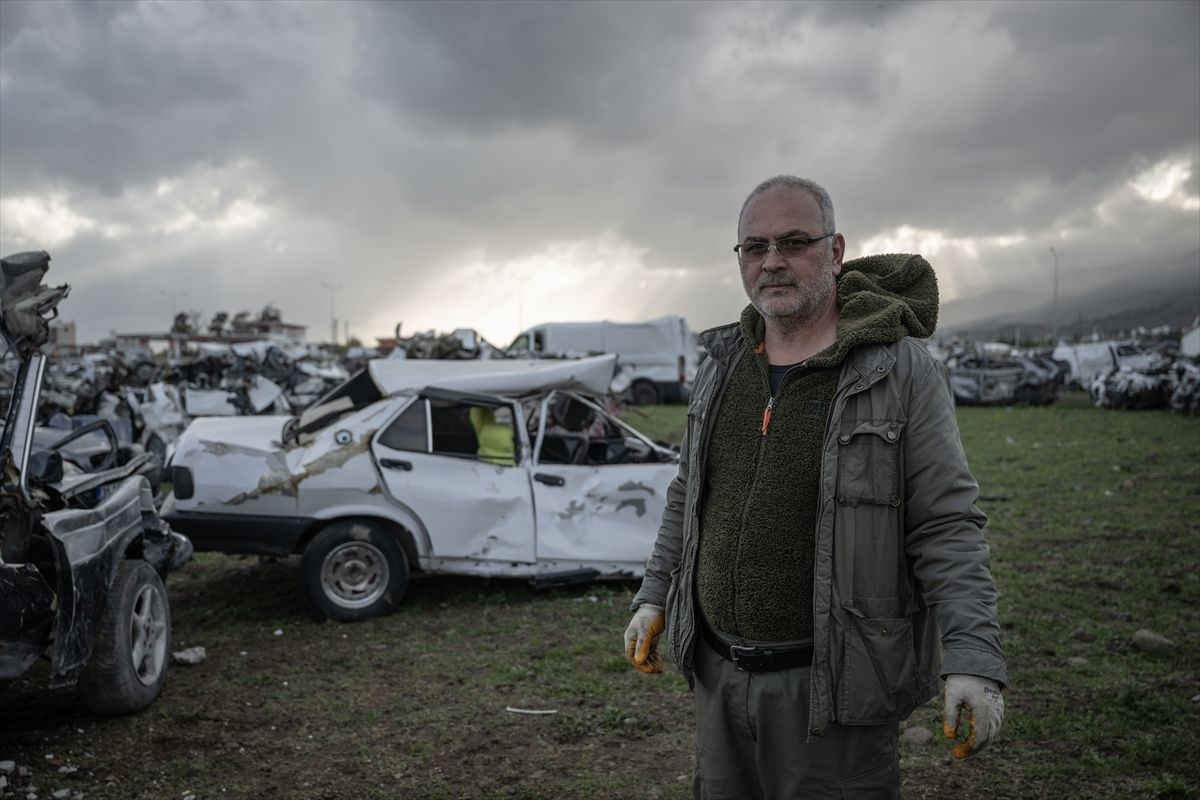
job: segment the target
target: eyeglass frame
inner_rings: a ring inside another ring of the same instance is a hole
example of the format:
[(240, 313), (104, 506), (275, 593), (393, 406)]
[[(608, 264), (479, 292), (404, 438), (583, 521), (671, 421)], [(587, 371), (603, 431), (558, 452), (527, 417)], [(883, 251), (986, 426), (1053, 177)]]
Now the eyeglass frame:
[[(836, 231), (813, 237), (787, 236), (774, 242), (761, 242), (757, 241), (740, 243), (734, 246), (733, 250), (737, 256), (740, 263), (759, 263), (766, 260), (772, 248), (785, 260), (803, 255), (813, 244), (837, 235)], [(749, 244), (765, 244), (766, 248), (762, 254), (761, 259), (750, 260), (741, 251)], [(793, 242), (803, 244), (803, 249), (790, 256), (786, 255), (779, 249), (779, 245), (784, 242)]]

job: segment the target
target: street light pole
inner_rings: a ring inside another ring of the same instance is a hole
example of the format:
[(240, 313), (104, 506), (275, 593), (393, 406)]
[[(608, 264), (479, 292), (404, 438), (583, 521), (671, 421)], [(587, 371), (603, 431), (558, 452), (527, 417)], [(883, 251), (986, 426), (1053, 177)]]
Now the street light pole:
[(1059, 285), (1059, 260), (1065, 254), (1051, 245), (1049, 249), (1054, 259), (1053, 272), (1053, 307), (1052, 330), (1052, 346), (1057, 346), (1058, 342), (1058, 307)]
[(334, 299), (335, 293), (338, 289), (342, 288), (342, 284), (332, 285), (323, 282), (321, 285), (329, 291), (330, 299), (331, 333), (332, 331), (332, 344), (336, 346), (338, 342), (337, 319), (336, 321)]
[(186, 296), (186, 290), (177, 292), (171, 292), (161, 288), (159, 293), (170, 297), (172, 309), (172, 324), (177, 313), (176, 304), (176, 298)]

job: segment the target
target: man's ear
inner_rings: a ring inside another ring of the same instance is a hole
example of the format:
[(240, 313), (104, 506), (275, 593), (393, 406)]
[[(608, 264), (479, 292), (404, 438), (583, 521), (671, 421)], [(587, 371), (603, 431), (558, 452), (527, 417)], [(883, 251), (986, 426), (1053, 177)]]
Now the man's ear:
[(845, 238), (839, 233), (832, 237), (831, 252), (833, 267), (832, 274), (836, 277), (840, 274), (845, 251)]

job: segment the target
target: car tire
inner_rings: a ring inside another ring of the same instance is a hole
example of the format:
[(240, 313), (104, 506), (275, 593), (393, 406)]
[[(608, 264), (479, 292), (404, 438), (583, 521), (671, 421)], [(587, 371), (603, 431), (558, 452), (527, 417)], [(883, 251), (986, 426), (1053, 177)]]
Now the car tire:
[(343, 622), (360, 620), (390, 612), (397, 607), (407, 587), (409, 576), (409, 563), (402, 546), (395, 536), (377, 524), (363, 521), (341, 521), (333, 524), (318, 534), (304, 550), (301, 566), (306, 597), (309, 605), (317, 616)]
[(632, 386), (632, 396), (634, 404), (639, 405), (654, 405), (660, 403), (661, 399), (659, 389), (653, 382), (642, 379), (634, 382)]
[(91, 657), (81, 677), (80, 687), (85, 703), (93, 712), (109, 714), (129, 713), (145, 708), (157, 698), (165, 680), (171, 635), (170, 612), (166, 590), (161, 578), (151, 565), (140, 559), (123, 559), (118, 566), (115, 579), (109, 589)]

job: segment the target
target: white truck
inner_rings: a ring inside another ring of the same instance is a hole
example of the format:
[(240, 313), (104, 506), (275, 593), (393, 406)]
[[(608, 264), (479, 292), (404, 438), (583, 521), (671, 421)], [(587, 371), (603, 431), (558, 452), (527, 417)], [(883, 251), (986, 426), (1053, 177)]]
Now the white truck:
[(1052, 357), (1069, 365), (1068, 386), (1087, 389), (1098, 375), (1106, 375), (1122, 367), (1127, 366), (1135, 370), (1148, 368), (1153, 357), (1131, 342), (1100, 341), (1074, 344), (1060, 343), (1053, 352)]
[(575, 357), (599, 354), (617, 354), (619, 371), (630, 381), (630, 396), (634, 403), (644, 405), (688, 397), (699, 360), (696, 339), (680, 315), (666, 315), (642, 322), (617, 322), (609, 321), (544, 323), (520, 332), (506, 351), (510, 356), (543, 358)]

